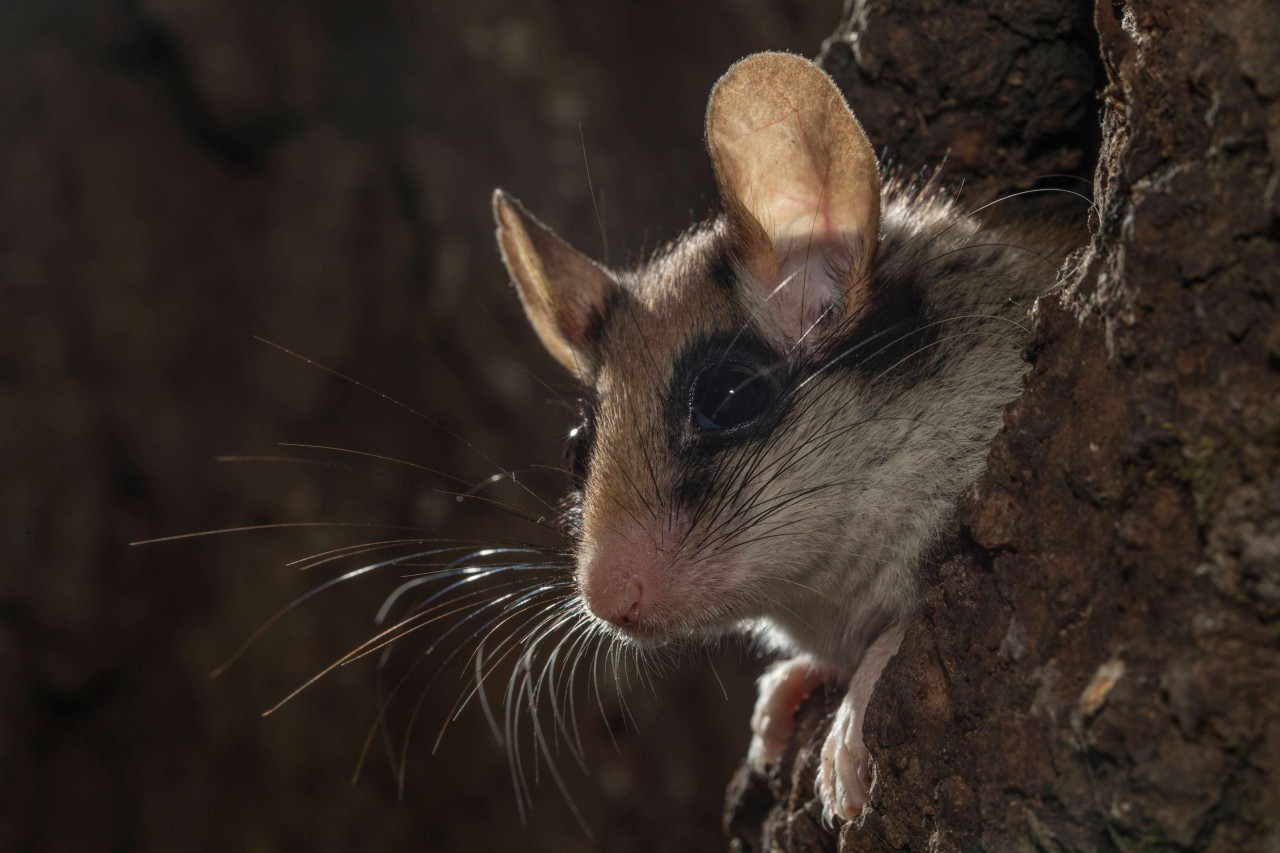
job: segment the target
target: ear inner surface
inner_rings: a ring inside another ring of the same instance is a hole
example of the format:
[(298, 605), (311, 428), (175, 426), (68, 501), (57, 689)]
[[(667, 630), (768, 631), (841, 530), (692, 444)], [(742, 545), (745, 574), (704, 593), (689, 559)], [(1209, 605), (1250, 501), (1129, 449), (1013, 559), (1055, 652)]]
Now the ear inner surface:
[(706, 139), (729, 219), (743, 252), (744, 263), (777, 306), (789, 334), (804, 330), (836, 302), (840, 316), (849, 316), (864, 298), (879, 232), (880, 178), (875, 155), (867, 138), (831, 78), (806, 59), (789, 54), (767, 53), (748, 57), (731, 68), (713, 90), (708, 107)]
[(527, 212), (517, 200), (497, 189), (493, 199), (498, 241), (503, 260), (516, 285), (527, 314), (542, 343), (553, 357), (582, 380), (594, 369), (595, 343), (592, 332), (604, 315), (619, 285), (607, 271), (555, 235), (553, 231)]

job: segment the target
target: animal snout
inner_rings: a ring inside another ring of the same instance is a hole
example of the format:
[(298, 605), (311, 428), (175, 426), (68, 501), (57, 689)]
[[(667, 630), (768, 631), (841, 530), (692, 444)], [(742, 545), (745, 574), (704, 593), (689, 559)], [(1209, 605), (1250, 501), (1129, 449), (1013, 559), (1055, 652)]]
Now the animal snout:
[(641, 605), (643, 597), (643, 584), (637, 579), (633, 579), (628, 583), (624, 584), (617, 594), (605, 597), (598, 605), (591, 608), (598, 617), (621, 627), (632, 627), (640, 623), (641, 617)]
[(606, 570), (586, 573), (583, 586), (583, 597), (590, 611), (598, 618), (624, 628), (637, 626), (642, 619), (644, 598), (644, 583), (636, 576), (608, 577), (613, 573)]
[(581, 561), (579, 584), (582, 596), (589, 610), (600, 619), (626, 629), (635, 629), (648, 611), (646, 594), (652, 591), (643, 574), (644, 567), (635, 555), (624, 549), (598, 549)]

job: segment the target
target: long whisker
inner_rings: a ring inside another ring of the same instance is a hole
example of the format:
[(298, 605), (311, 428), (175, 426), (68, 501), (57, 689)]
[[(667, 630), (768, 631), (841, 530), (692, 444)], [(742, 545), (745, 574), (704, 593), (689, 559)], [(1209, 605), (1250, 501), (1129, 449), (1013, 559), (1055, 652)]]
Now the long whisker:
[(356, 528), (394, 530), (417, 532), (426, 532), (428, 528), (409, 525), (402, 525), (368, 522), (325, 522), (288, 522), (247, 525), (183, 533), (128, 542), (129, 546), (140, 546), (238, 533), (301, 528)]
[[(211, 677), (217, 677), (223, 673), (265, 634), (271, 627), (292, 610), (323, 592), (336, 586), (382, 568), (395, 565), (406, 560), (439, 553), (440, 549), (436, 549), (386, 560), (364, 566), (341, 574), (297, 597), (287, 605), (277, 611), (257, 628), (230, 657), (212, 671)], [(289, 696), (286, 701), (319, 678), (317, 677), (308, 682)], [(270, 713), (285, 702), (281, 702), (266, 713)]]
[[(450, 437), (496, 468), (505, 471), (506, 469), (470, 442), (447, 427), (397, 399), (376, 389), (357, 379), (293, 351), (279, 344), (254, 334), (254, 339), (304, 362), (309, 365), (350, 383), (361, 389), (370, 393), (422, 420)], [(550, 505), (534, 492), (519, 482), (512, 473), (510, 480), (518, 485), (530, 496), (550, 509)]]
[(352, 455), (407, 467), (443, 478), (466, 487), (472, 485), (466, 480), (437, 469), (402, 459), (381, 454), (349, 448), (326, 445), (294, 442), (279, 442), (279, 446), (301, 449), (317, 450), (335, 453)]
[(586, 148), (585, 137), (581, 123), (578, 126), (583, 157), (584, 168), (590, 194), (602, 241), (602, 263), (607, 266), (609, 262), (609, 247), (605, 222), (593, 185)]

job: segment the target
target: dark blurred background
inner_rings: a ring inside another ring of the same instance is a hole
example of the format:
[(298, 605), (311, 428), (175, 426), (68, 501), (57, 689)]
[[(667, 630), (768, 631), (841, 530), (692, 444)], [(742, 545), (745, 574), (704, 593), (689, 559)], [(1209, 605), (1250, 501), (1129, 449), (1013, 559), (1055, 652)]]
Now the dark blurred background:
[[(495, 185), (510, 190), (575, 244), (599, 257), (602, 242), (584, 165), (584, 144), (614, 263), (633, 261), (714, 208), (711, 175), (700, 141), (705, 95), (736, 58), (767, 47), (814, 54), (840, 18), (840, 0), (715, 0), (706, 3), (260, 0), (24, 0), (0, 4), (0, 589), (0, 850), (717, 850), (723, 788), (743, 752), (758, 660), (730, 649), (627, 692), (632, 722), (606, 694), (603, 713), (578, 702), (589, 778), (563, 753), (559, 765), (595, 839), (590, 842), (548, 775), (540, 774), (527, 827), (521, 828), (505, 753), (474, 706), (462, 714), (432, 756), (431, 743), (463, 684), (451, 675), (428, 690), (409, 749), (403, 794), (379, 738), (357, 784), (348, 783), (379, 705), (372, 659), (340, 669), (266, 719), (260, 713), (373, 632), (373, 614), (404, 572), (359, 578), (292, 611), (222, 677), (207, 675), (277, 609), (333, 576), (340, 566), (298, 572), (291, 559), (392, 534), (361, 527), (291, 527), (130, 547), (130, 542), (218, 528), (325, 521), (398, 525), (461, 537), (516, 539), (531, 534), (497, 509), (439, 493), (454, 484), (422, 470), (349, 455), (281, 448), (282, 441), (329, 445), (407, 460), (475, 482), (503, 467), (558, 463), (569, 416), (556, 396), (570, 387), (528, 332), (493, 245), (489, 200)], [(253, 339), (256, 334), (360, 380), (438, 422), (443, 430), (352, 383)], [(387, 719), (397, 749), (421, 689), (407, 689)], [(223, 455), (304, 457), (321, 464), (216, 461)], [(529, 485), (550, 499), (563, 485), (555, 476), (530, 474)], [(538, 512), (518, 489), (496, 494)]]

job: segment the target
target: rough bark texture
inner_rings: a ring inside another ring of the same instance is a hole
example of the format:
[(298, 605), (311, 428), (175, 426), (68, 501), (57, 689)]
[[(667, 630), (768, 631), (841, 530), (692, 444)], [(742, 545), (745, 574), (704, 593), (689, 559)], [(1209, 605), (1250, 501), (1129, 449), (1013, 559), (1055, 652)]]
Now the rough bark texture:
[(1052, 185), (1054, 178), (1089, 177), (1096, 153), (1098, 132), (1095, 96), (1099, 73), (1096, 42), (1088, 5), (1057, 0), (1010, 0), (981, 4), (930, 2), (889, 3), (849, 0), (842, 24), (825, 44), (819, 61), (841, 86), (859, 118), (888, 161), (907, 171), (928, 170), (945, 163), (942, 178), (953, 186), (964, 185), (966, 198), (988, 200), (1015, 187)]
[[(942, 850), (1280, 850), (1280, 462), (1280, 319), (1276, 305), (1280, 264), (1280, 61), (1280, 11), (1264, 0), (1205, 3), (1099, 4), (1094, 19), (1106, 80), (1089, 247), (1039, 305), (1027, 390), (1009, 409), (984, 477), (960, 508), (958, 543), (939, 566), (926, 568), (921, 617), (885, 673), (868, 713), (868, 739), (879, 769), (869, 812), (835, 836), (823, 835), (812, 819), (813, 758), (835, 700), (810, 702), (795, 752), (768, 781), (741, 773), (729, 794), (728, 829), (739, 849)], [(980, 156), (965, 159), (983, 180), (989, 163), (1019, 175), (1028, 163), (1071, 163), (1063, 106), (1051, 95), (1014, 104), (1002, 95), (990, 114), (977, 92), (1009, 92), (1009, 44), (1031, 40), (1022, 56), (1076, 56), (1073, 49), (1044, 41), (1058, 19), (1086, 45), (1074, 6), (1015, 3), (963, 32), (965, 12), (908, 4), (857, 6), (846, 39), (827, 48), (856, 100), (889, 55), (963, 60), (966, 35), (994, 67), (968, 83), (963, 73), (930, 77), (960, 88), (912, 138), (925, 156), (948, 137), (944, 127), (967, 128)], [(902, 17), (936, 22), (908, 38), (930, 46), (900, 53), (882, 48)], [(1047, 144), (993, 143), (1034, 125), (1041, 106), (1049, 109)], [(871, 136), (909, 127), (910, 110), (889, 98)], [(1073, 90), (1055, 79), (1079, 63), (1049, 60), (1039, 80), (1054, 94)]]

